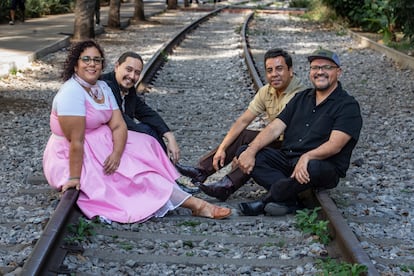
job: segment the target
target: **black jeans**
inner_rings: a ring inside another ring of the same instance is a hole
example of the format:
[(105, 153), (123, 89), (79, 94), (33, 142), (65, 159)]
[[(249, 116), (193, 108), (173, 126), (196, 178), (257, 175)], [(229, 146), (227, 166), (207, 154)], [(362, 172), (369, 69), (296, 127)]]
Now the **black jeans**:
[(294, 205), (297, 201), (297, 197), (299, 193), (311, 188), (319, 188), (328, 189), (336, 187), (339, 181), (339, 177), (333, 164), (325, 160), (311, 160), (308, 164), (308, 173), (309, 171), (311, 181), (305, 184), (301, 184), (293, 178), (290, 177), (299, 158), (290, 158), (280, 150), (272, 148), (266, 147), (257, 153), (255, 166), (251, 174), (252, 178), (260, 185), (270, 191), (272, 200), (289, 205)]
[(166, 153), (167, 153), (167, 147), (162, 137), (155, 129), (148, 125), (144, 123), (138, 123), (136, 122), (128, 116), (127, 115), (123, 115), (123, 117), (126, 123), (128, 130), (146, 134), (151, 136), (155, 138), (159, 143)]

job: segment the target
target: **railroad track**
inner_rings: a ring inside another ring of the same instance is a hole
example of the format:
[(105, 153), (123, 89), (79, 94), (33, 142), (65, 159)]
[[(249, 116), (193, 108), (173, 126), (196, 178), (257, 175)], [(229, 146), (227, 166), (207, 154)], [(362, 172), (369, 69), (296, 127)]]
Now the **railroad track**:
[[(312, 240), (295, 229), (293, 216), (279, 218), (262, 216), (248, 217), (237, 215), (237, 203), (246, 199), (242, 195), (251, 194), (258, 186), (250, 182), (224, 204), (232, 208), (235, 214), (229, 220), (217, 221), (192, 217), (184, 210), (179, 209), (165, 218), (152, 220), (142, 224), (121, 225), (116, 223), (95, 225), (96, 236), (90, 237), (90, 241), (81, 242), (82, 246), (64, 246), (65, 239), (68, 235), (67, 224), (76, 224), (80, 216), (76, 208), (72, 209), (78, 193), (72, 190), (64, 194), (48, 224), (23, 268), (23, 275), (51, 275), (70, 273), (93, 273), (93, 267), (103, 268), (109, 273), (131, 275), (135, 273), (150, 274), (153, 269), (162, 267), (177, 274), (227, 274), (262, 273), (272, 275), (288, 274), (294, 271), (298, 272), (313, 264), (328, 251), (335, 257), (354, 263), (361, 263), (368, 267), (369, 275), (379, 275), (370, 260), (360, 247), (357, 240), (325, 191), (315, 195), (323, 209), (323, 216), (329, 220), (334, 241), (332, 250), (321, 246), (312, 246)], [(262, 85), (259, 70), (254, 66), (261, 63), (252, 58), (246, 37), (246, 31), (253, 12), (220, 8), (195, 21), (194, 25), (185, 27), (178, 33), (147, 62), (140, 88), (150, 91), (147, 99), (152, 107), (156, 107), (168, 122), (173, 122), (178, 140), (187, 139), (208, 144), (209, 149), (221, 142), (210, 138), (212, 132), (220, 131), (223, 136), (235, 118), (246, 105), (254, 91)], [(181, 150), (191, 156), (183, 156), (184, 161), (193, 162), (207, 150), (194, 144), (191, 148), (186, 147)], [(174, 102), (181, 102), (187, 110), (181, 114), (173, 114), (168, 111), (168, 103), (175, 97)], [(197, 111), (206, 97), (211, 108), (211, 114), (201, 114)], [(230, 115), (219, 122), (214, 109), (228, 109)], [(29, 184), (42, 183), (42, 177), (28, 179)], [(292, 250), (297, 252), (297, 259), (286, 258)], [(213, 60), (214, 67), (204, 65), (206, 59)], [(48, 192), (49, 200), (56, 200), (56, 193)], [(223, 82), (232, 85), (229, 89), (223, 89)], [(245, 63), (241, 63), (240, 56), (244, 57)], [(190, 77), (185, 71), (194, 72)], [(230, 233), (221, 229), (233, 229)], [(197, 128), (191, 125), (196, 120)], [(220, 178), (219, 174), (209, 179)], [(242, 96), (236, 89), (244, 91)], [(46, 192), (42, 188), (37, 193)], [(211, 198), (204, 196), (208, 200), (214, 202)], [(219, 269), (215, 264), (221, 264)]]

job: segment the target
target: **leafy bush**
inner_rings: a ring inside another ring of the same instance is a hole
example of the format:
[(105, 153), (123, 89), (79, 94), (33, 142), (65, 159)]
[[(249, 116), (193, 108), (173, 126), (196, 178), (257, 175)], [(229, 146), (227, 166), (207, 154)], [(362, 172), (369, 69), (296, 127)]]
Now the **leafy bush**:
[(384, 42), (395, 41), (395, 32), (401, 30), (407, 38), (409, 38), (412, 43), (414, 36), (414, 17), (412, 16), (414, 13), (414, 1), (410, 0), (320, 0), (326, 5), (331, 8), (340, 16), (347, 19), (351, 27), (360, 27), (365, 30), (383, 33), (383, 37)]
[(10, 19), (9, 10), (10, 12), (10, 2), (8, 1), (0, 1), (0, 22), (3, 23), (8, 22)]
[(74, 0), (26, 0), (26, 16), (34, 18), (35, 17), (39, 17), (45, 15), (58, 14), (67, 13), (73, 11), (74, 5)]
[(289, 7), (294, 8), (309, 8), (311, 5), (311, 0), (291, 0), (289, 4)]
[(331, 22), (340, 21), (340, 20), (334, 10), (330, 7), (322, 3), (322, 0), (313, 0), (309, 2), (309, 8), (308, 6), (309, 11), (305, 13), (302, 17), (310, 20), (322, 22)]
[(361, 8), (364, 4), (364, 0), (322, 0), (322, 2), (335, 11), (337, 15), (343, 18), (347, 18), (348, 19), (351, 26), (360, 26), (361, 24), (361, 19), (366, 17), (364, 14), (365, 11)]
[(413, 17), (414, 11), (414, 1), (410, 0), (393, 0), (394, 4), (396, 17), (396, 25), (401, 28), (405, 36), (413, 43), (414, 43), (414, 15)]
[[(40, 17), (44, 15), (58, 14), (72, 12), (74, 7), (75, 0), (25, 0), (25, 18), (33, 18)], [(0, 1), (0, 23), (4, 23), (10, 21), (10, 1)], [(19, 17), (20, 10), (18, 9), (16, 15)]]

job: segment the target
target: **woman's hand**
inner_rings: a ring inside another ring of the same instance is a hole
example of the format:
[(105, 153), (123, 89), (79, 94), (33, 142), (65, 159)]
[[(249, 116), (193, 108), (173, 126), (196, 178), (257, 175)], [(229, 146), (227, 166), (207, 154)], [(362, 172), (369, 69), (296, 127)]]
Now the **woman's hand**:
[(74, 189), (79, 190), (80, 188), (80, 180), (78, 179), (71, 179), (67, 181), (65, 185), (62, 186), (61, 192), (62, 194), (67, 190), (71, 188), (76, 188)]
[(167, 151), (169, 155), (170, 158), (174, 164), (178, 162), (180, 158), (180, 150), (174, 134), (170, 131), (163, 134), (165, 135), (163, 135), (167, 140)]
[(104, 162), (104, 170), (105, 174), (109, 175), (114, 173), (118, 168), (120, 164), (121, 155), (117, 154), (113, 152), (112, 154), (108, 156)]

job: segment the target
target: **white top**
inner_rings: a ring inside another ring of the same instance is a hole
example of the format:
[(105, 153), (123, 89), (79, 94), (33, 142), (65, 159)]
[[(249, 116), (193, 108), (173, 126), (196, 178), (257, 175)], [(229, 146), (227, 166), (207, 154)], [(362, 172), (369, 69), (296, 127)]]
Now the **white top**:
[(89, 95), (87, 91), (75, 80), (71, 78), (63, 84), (53, 100), (52, 109), (54, 111), (59, 115), (64, 116), (86, 116), (86, 111), (85, 100), (87, 100), (95, 109), (100, 110), (105, 110), (110, 109), (115, 110), (119, 109), (115, 98), (112, 92), (110, 87), (103, 81), (98, 80), (97, 83), (103, 92), (104, 96), (104, 100), (103, 103), (98, 103), (93, 100)]

